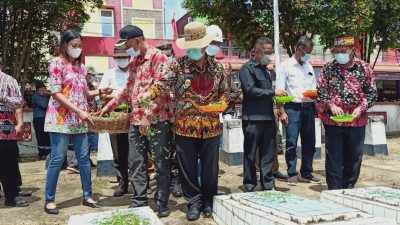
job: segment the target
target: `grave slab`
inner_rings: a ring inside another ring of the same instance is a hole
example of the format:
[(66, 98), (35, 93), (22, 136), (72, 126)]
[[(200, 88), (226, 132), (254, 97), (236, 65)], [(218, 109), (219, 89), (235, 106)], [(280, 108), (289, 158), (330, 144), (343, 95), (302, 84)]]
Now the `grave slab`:
[(329, 203), (324, 203), (285, 193), (276, 191), (267, 191), (263, 192), (243, 193), (232, 194), (227, 196), (216, 196), (214, 199), (214, 220), (219, 225), (243, 224), (244, 225), (296, 225), (300, 224), (349, 225), (358, 224), (362, 225), (377, 224), (393, 225), (397, 223), (392, 220), (364, 213), (359, 210), (333, 204)]
[(112, 219), (116, 220), (116, 217), (125, 215), (129, 216), (136, 216), (137, 219), (135, 224), (142, 225), (161, 225), (163, 224), (158, 218), (154, 212), (148, 207), (142, 207), (138, 208), (135, 208), (106, 211), (102, 212), (85, 214), (81, 215), (72, 215), (69, 220), (68, 225), (94, 225), (113, 224), (108, 222)]
[(321, 194), (321, 202), (332, 203), (338, 205), (346, 206), (363, 211), (363, 212), (390, 219), (394, 220), (400, 225), (400, 190), (387, 187), (368, 187), (366, 188), (362, 188), (343, 190), (339, 190), (323, 191)]

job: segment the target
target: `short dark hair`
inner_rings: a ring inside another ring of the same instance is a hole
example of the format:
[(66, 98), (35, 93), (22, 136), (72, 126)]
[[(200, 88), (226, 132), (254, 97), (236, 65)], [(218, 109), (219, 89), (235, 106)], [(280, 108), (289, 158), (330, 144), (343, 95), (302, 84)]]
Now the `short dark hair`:
[(306, 35), (304, 35), (300, 37), (297, 43), (296, 48), (310, 46), (314, 46), (314, 43), (312, 39)]
[[(67, 51), (66, 45), (71, 41), (77, 38), (83, 39), (82, 38), (78, 31), (72, 30), (66, 30), (62, 35), (60, 39), (60, 52), (64, 57), (68, 56)], [(78, 61), (79, 63), (81, 62), (81, 58), (82, 54), (75, 60)]]
[(259, 48), (260, 45), (269, 44), (273, 45), (273, 42), (271, 38), (265, 37), (261, 37), (257, 39), (254, 46), (254, 50), (256, 49), (260, 49)]

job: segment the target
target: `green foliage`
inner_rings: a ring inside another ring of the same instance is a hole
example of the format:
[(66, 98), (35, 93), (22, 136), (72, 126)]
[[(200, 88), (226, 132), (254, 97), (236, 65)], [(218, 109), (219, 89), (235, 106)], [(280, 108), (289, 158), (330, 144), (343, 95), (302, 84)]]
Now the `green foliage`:
[[(308, 34), (313, 35), (318, 34), (320, 38), (319, 42), (327, 48), (332, 47), (334, 38), (340, 35), (349, 34), (359, 37), (365, 37), (366, 46), (363, 50), (363, 59), (368, 61), (373, 48), (378, 45), (381, 49), (385, 50), (389, 48), (399, 47), (400, 23), (400, 0), (353, 0), (349, 1), (337, 0), (287, 0), (283, 1), (279, 1), (280, 18), (280, 41), (290, 57), (294, 52), (297, 41), (301, 35)], [(257, 38), (261, 36), (273, 37), (273, 0), (255, 0), (251, 1), (237, 0), (232, 0), (228, 1), (222, 0), (203, 1), (195, 0), (187, 0), (182, 4), (194, 16), (207, 17), (211, 24), (217, 24), (222, 28), (228, 38), (232, 35), (238, 45), (248, 51)]]
[(70, 28), (80, 30), (85, 22), (89, 19), (89, 15), (85, 13), (85, 5), (89, 4), (94, 7), (98, 7), (102, 5), (102, 0), (6, 0), (0, 1), (0, 56), (3, 62), (3, 70), (8, 74), (14, 77), (23, 84), (32, 80), (36, 77), (43, 78), (47, 75), (47, 68), (49, 59), (58, 43), (58, 39), (62, 30)]

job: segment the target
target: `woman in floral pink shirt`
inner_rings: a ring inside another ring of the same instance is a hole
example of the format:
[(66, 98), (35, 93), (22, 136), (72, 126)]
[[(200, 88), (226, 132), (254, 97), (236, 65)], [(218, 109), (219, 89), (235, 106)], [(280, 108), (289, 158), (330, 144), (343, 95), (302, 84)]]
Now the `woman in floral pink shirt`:
[(45, 124), (45, 131), (50, 133), (51, 147), (51, 157), (48, 168), (46, 181), (45, 198), (45, 211), (50, 214), (58, 214), (58, 209), (54, 202), (57, 183), (61, 167), (71, 138), (74, 142), (75, 152), (79, 167), (83, 191), (83, 205), (95, 208), (101, 207), (92, 199), (91, 176), (91, 170), (89, 158), (87, 131), (88, 133), (88, 123), (93, 123), (88, 111), (88, 98), (92, 98), (100, 94), (110, 94), (112, 90), (108, 88), (100, 90), (89, 91), (87, 87), (87, 82), (85, 78), (87, 72), (84, 65), (80, 62), (81, 52), (81, 37), (79, 33), (75, 31), (69, 30), (62, 35), (60, 45), (61, 55), (53, 59), (48, 68), (49, 74), (48, 82), (49, 82), (52, 95), (50, 99), (46, 115)]

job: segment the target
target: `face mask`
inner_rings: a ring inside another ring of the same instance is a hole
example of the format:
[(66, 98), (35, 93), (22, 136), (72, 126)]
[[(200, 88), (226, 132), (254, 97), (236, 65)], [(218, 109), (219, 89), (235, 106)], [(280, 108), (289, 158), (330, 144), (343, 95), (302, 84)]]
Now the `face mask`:
[(116, 59), (116, 62), (119, 67), (123, 69), (127, 67), (129, 63), (129, 59), (128, 58), (124, 58), (122, 59)]
[(168, 56), (168, 60), (171, 64), (173, 61), (173, 57), (172, 56)]
[(210, 44), (206, 49), (206, 51), (207, 55), (211, 56), (215, 56), (219, 51), (219, 47), (215, 45)]
[(187, 55), (189, 59), (196, 61), (202, 58), (203, 54), (201, 50), (202, 49), (188, 49), (187, 51)]
[(271, 60), (269, 56), (270, 55), (263, 55), (263, 57), (261, 59), (261, 64), (265, 66), (268, 65), (271, 61)]
[(140, 54), (140, 50), (135, 51), (133, 47), (132, 47), (126, 50), (126, 52), (127, 54), (134, 58), (137, 58)]
[(268, 57), (272, 62), (272, 60), (274, 57), (274, 55), (272, 54), (268, 54), (265, 56), (269, 56)]
[(337, 53), (339, 54), (335, 54), (335, 58), (338, 62), (339, 63), (343, 65), (347, 64), (350, 60), (350, 54), (346, 53)]
[(302, 62), (306, 62), (310, 60), (311, 56), (311, 54), (306, 53), (301, 47), (299, 48), (303, 51), (304, 55), (305, 56), (301, 56), (301, 60)]
[(76, 59), (77, 58), (81, 55), (82, 49), (80, 48), (74, 48), (70, 46), (68, 46), (68, 50), (67, 52), (69, 56)]

